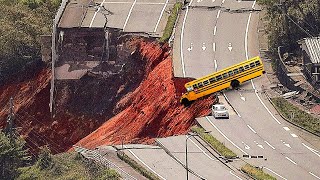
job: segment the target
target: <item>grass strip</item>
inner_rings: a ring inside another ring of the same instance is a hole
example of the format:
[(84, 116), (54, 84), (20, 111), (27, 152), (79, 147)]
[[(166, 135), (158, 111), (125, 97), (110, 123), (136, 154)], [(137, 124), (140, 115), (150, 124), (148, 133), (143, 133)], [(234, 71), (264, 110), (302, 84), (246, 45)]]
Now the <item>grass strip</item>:
[(293, 105), (282, 97), (278, 97), (276, 98), (271, 98), (271, 100), (273, 104), (278, 111), (280, 113), (290, 122), (294, 124), (302, 127), (311, 132), (315, 134), (320, 135), (320, 119), (316, 118), (309, 114), (304, 111), (301, 110)]
[(122, 160), (128, 164), (133, 168), (135, 169), (141, 174), (145, 177), (149, 179), (150, 180), (161, 180), (158, 177), (151, 172), (147, 170), (142, 166), (125, 154), (121, 152), (122, 153), (117, 153), (117, 156)]
[(210, 134), (209, 133), (205, 133), (205, 129), (204, 129), (200, 127), (195, 126), (191, 128), (191, 131), (196, 132), (198, 134), (206, 141), (217, 151), (223, 156), (227, 158), (233, 158), (237, 157), (237, 155), (229, 149), (222, 143), (219, 141), (214, 137)]
[(178, 2), (174, 4), (173, 8), (169, 17), (168, 16), (168, 20), (163, 34), (159, 41), (162, 42), (167, 42), (169, 39), (173, 31), (174, 25), (178, 16), (178, 14), (181, 8), (182, 8), (182, 3), (180, 2)]
[(263, 171), (262, 169), (258, 168), (255, 167), (249, 164), (247, 164), (242, 167), (241, 166), (241, 170), (247, 174), (255, 179), (260, 180), (276, 180), (276, 178), (264, 172)]

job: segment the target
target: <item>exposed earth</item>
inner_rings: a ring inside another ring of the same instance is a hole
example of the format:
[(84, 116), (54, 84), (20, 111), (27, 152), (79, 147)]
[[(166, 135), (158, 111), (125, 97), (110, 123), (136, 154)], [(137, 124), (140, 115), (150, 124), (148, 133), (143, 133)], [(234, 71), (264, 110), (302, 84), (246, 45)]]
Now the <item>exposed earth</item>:
[[(0, 121), (0, 127), (4, 127), (9, 110), (8, 102), (10, 97), (14, 97), (15, 127), (18, 127), (18, 131), (26, 140), (31, 152), (37, 152), (40, 146), (48, 144), (53, 153), (63, 152), (71, 148), (74, 143), (89, 148), (93, 148), (100, 145), (120, 144), (122, 140), (126, 143), (138, 143), (149, 144), (154, 142), (154, 138), (182, 134), (186, 134), (191, 126), (195, 124), (195, 117), (209, 115), (210, 107), (215, 101), (215, 95), (208, 96), (195, 102), (189, 107), (184, 107), (179, 101), (181, 95), (184, 91), (184, 84), (193, 79), (187, 78), (183, 79), (173, 77), (172, 63), (170, 49), (167, 44), (159, 44), (151, 39), (132, 37), (122, 39), (120, 43), (125, 53), (118, 53), (124, 60), (124, 66), (118, 73), (108, 77), (89, 73), (79, 80), (56, 81), (57, 92), (55, 98), (55, 109), (53, 119), (49, 110), (49, 97), (51, 73), (49, 69), (45, 67), (40, 72), (36, 72), (33, 78), (27, 81), (10, 84), (0, 88)], [(109, 64), (101, 64), (102, 68)]]

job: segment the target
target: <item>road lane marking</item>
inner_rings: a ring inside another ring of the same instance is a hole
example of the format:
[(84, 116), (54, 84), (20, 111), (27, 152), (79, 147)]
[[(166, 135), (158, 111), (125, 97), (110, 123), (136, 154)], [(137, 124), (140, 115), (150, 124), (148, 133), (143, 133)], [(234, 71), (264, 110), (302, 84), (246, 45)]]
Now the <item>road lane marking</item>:
[(246, 126), (254, 133), (257, 134), (255, 130), (249, 125)]
[(251, 8), (253, 9), (256, 3), (256, 0), (253, 2), (253, 4)]
[(163, 15), (165, 9), (167, 5), (169, 0), (166, 0), (166, 2), (162, 10), (159, 18), (153, 32), (156, 32), (157, 29), (161, 19)]
[(236, 177), (241, 180), (242, 180), (242, 179), (231, 171), (230, 170), (230, 174)]
[(291, 136), (297, 138), (295, 137), (299, 137), (297, 135), (292, 133)]
[[(133, 152), (132, 150), (128, 149), (127, 149), (134, 157), (144, 165), (150, 170), (162, 179), (165, 180), (167, 180), (155, 171), (143, 161), (134, 153)], [(124, 146), (125, 148), (127, 147), (125, 146)]]
[(242, 145), (243, 144), (245, 149), (249, 150), (250, 148), (250, 146), (249, 146), (245, 143), (242, 141)]
[(185, 65), (183, 57), (183, 40), (184, 32), (185, 24), (187, 16), (189, 9), (189, 5), (193, 3), (191, 2), (194, 0), (191, 0), (188, 6), (187, 7), (187, 8), (184, 18), (181, 31), (180, 38), (180, 46), (181, 46), (180, 48), (181, 52), (180, 50), (181, 61), (183, 76), (184, 77), (186, 76), (185, 67)]
[(215, 53), (216, 49), (216, 43), (213, 43), (213, 50)]
[(319, 151), (316, 150), (308, 146), (303, 143), (301, 144), (304, 146), (308, 149), (319, 157), (320, 157)]
[(206, 48), (205, 43), (202, 44), (202, 49), (203, 51), (207, 49)]
[(238, 92), (240, 96), (240, 99), (244, 101), (246, 101), (246, 98), (243, 96), (242, 95), (240, 92)]
[(264, 141), (265, 143), (273, 149), (275, 150), (275, 149), (271, 144), (266, 141)]
[(228, 47), (228, 48), (231, 53), (232, 49), (232, 44), (230, 43), (229, 42)]
[(249, 154), (247, 153), (239, 147), (229, 139), (226, 135), (222, 133), (222, 131), (217, 128), (206, 115), (206, 118), (213, 127), (226, 139), (233, 145), (237, 148), (242, 152), (247, 155)]
[(217, 34), (216, 33), (217, 27), (215, 26), (214, 28), (213, 35)]
[(290, 144), (289, 144), (282, 140), (280, 140), (283, 144), (289, 148), (291, 148)]
[(317, 176), (311, 172), (308, 173), (310, 174), (315, 177), (315, 178), (320, 179), (320, 177), (318, 176)]
[(273, 173), (279, 177), (285, 180), (287, 180), (287, 179), (275, 172), (269, 168), (268, 167), (264, 167), (264, 169), (266, 169)]
[(126, 26), (130, 16), (132, 12), (133, 8), (136, 3), (137, 0), (134, 0), (134, 1), (131, 7), (125, 22), (123, 28), (122, 28), (123, 30), (123, 32)]
[(93, 17), (90, 23), (89, 27), (91, 28), (95, 18), (97, 14), (100, 10), (100, 8), (104, 5), (102, 4), (106, 1), (104, 0), (103, 1), (98, 8), (96, 12), (95, 12)]
[(221, 10), (219, 10), (216, 17), (218, 19), (220, 15)]
[(217, 62), (217, 60), (214, 60), (214, 64), (215, 72), (216, 72), (218, 67)]
[[(241, 118), (241, 116), (238, 111), (234, 108), (232, 106), (232, 108), (236, 113), (238, 116), (239, 117)], [(224, 92), (223, 95), (229, 104), (231, 104), (229, 100), (225, 94)]]
[(285, 129), (287, 131), (291, 130), (287, 127), (283, 127), (283, 129)]
[(284, 157), (292, 163), (296, 165), (298, 164), (292, 160), (288, 157)]
[[(189, 140), (199, 149), (202, 153), (210, 159), (214, 161), (220, 161), (211, 157), (204, 151), (193, 141), (192, 141), (191, 137)], [(188, 135), (185, 136), (188, 137)]]

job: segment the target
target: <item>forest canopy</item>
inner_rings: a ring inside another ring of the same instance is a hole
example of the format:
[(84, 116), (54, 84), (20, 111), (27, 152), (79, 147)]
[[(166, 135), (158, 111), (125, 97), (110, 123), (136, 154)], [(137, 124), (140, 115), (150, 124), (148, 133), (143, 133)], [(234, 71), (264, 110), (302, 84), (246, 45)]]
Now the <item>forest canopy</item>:
[(51, 34), (53, 18), (60, 4), (61, 0), (0, 0), (0, 78), (0, 85), (10, 82), (30, 77), (41, 65), (40, 40), (40, 35), (46, 35)]
[(295, 52), (299, 47), (297, 41), (304, 38), (309, 37), (314, 37), (319, 36), (320, 18), (320, 1), (316, 0), (258, 0), (257, 2), (264, 8), (266, 9), (266, 15), (265, 19), (268, 21), (268, 25), (266, 29), (268, 34), (269, 46), (271, 53), (275, 54), (278, 46), (284, 46), (288, 51)]

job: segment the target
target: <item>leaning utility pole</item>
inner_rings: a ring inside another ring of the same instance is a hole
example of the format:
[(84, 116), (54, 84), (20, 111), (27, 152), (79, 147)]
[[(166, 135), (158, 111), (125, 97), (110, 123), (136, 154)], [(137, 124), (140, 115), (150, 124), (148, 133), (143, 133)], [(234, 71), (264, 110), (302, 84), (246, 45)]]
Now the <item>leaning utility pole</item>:
[(9, 135), (10, 139), (12, 139), (13, 132), (14, 120), (14, 111), (13, 98), (11, 97), (9, 101), (9, 113), (7, 119), (7, 124), (5, 130), (6, 135)]

